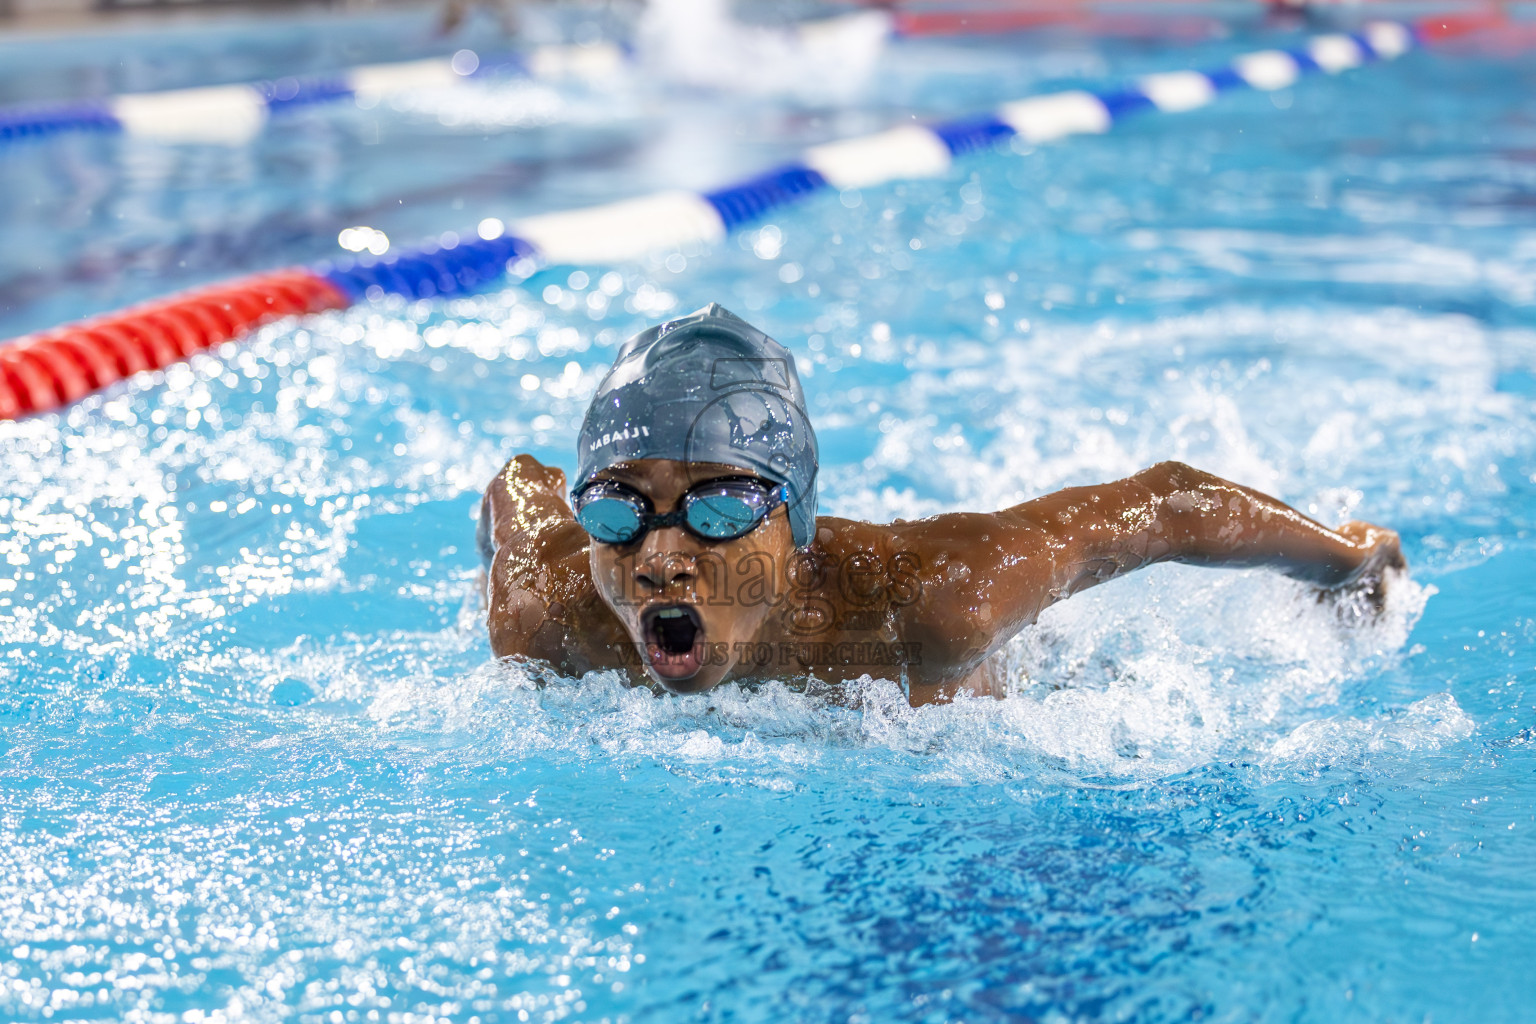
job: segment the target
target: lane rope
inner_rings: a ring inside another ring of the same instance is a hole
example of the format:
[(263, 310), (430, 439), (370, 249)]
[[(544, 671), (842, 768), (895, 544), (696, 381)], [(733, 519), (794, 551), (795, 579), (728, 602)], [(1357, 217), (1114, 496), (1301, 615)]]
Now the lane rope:
[(119, 95), (98, 100), (0, 107), (0, 144), (73, 132), (115, 132), (167, 143), (244, 144), (258, 135), (272, 118), (315, 104), (353, 99), (366, 108), (395, 95), (421, 89), (446, 88), (493, 76), (542, 79), (601, 78), (617, 72), (629, 59), (624, 49), (613, 43), (541, 46), (524, 55), (503, 54), (483, 59), (471, 50), (461, 50), (449, 57), (359, 66), (335, 75), (282, 78), (270, 81)]
[(1314, 35), (1299, 47), (1247, 53), (1210, 72), (1176, 71), (1144, 76), (1119, 89), (1074, 90), (1011, 101), (982, 116), (924, 126), (907, 124), (868, 136), (814, 146), (800, 160), (712, 192), (669, 191), (589, 208), (539, 215), (506, 223), (490, 217), (467, 239), (451, 233), (428, 245), (376, 257), (348, 258), (251, 276), (0, 344), (0, 419), (51, 411), (144, 369), (153, 369), (241, 335), (276, 317), (338, 309), (391, 295), (422, 299), (476, 293), (512, 274), (525, 277), (541, 266), (612, 264), (692, 243), (715, 243), (771, 211), (827, 190), (860, 188), (897, 179), (943, 176), (959, 156), (1016, 136), (1033, 145), (1108, 130), (1121, 119), (1146, 111), (1173, 113), (1196, 109), (1235, 89), (1271, 91), (1287, 87), (1306, 74), (1336, 74), (1380, 60), (1395, 59), (1423, 41), (1456, 34), (1443, 18), (1427, 28), (1391, 21), (1370, 21), (1358, 33)]
[(0, 420), (54, 409), (143, 371), (160, 369), (226, 341), (236, 339), (265, 322), (287, 316), (348, 307), (352, 299), (324, 279), (301, 267), (254, 275), (176, 295), (83, 322), (28, 336), (0, 347)]
[[(631, 63), (632, 53), (624, 45), (602, 41), (586, 44), (550, 44), (524, 52), (482, 56), (465, 48), (448, 57), (359, 66), (334, 75), (283, 78), (267, 81), (119, 95), (96, 100), (0, 107), (0, 144), (42, 138), (69, 132), (113, 132), (165, 143), (244, 145), (258, 135), (273, 118), (308, 106), (351, 99), (367, 109), (393, 96), (424, 89), (441, 89), (493, 78), (527, 78), (544, 81), (581, 80), (594, 81), (612, 77)], [(802, 45), (815, 45), (818, 40), (833, 37), (856, 22), (867, 27), (873, 18), (887, 36), (892, 32), (892, 17), (879, 12), (862, 12), (800, 22), (792, 31)]]

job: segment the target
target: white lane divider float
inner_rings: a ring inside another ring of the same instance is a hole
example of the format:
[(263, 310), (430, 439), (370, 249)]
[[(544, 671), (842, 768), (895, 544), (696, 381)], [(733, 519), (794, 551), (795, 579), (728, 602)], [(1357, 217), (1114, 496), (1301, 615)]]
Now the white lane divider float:
[[(582, 209), (541, 215), (514, 221), (506, 231), (530, 244), (551, 263), (594, 264), (617, 262), (632, 258), (637, 253), (659, 248), (676, 248), (691, 242), (714, 242), (725, 238), (727, 227), (716, 209), (707, 199), (696, 193), (678, 190)], [(490, 241), (500, 234), (487, 231)]]
[(1295, 58), (1281, 50), (1266, 50), (1240, 56), (1233, 63), (1234, 72), (1252, 88), (1261, 91), (1273, 91), (1290, 86), (1299, 78), (1301, 70)]
[(1159, 110), (1165, 112), (1181, 112), (1198, 108), (1213, 101), (1217, 93), (1216, 87), (1211, 78), (1199, 72), (1191, 71), (1176, 71), (1143, 76), (1138, 81), (1138, 87)]
[(1101, 134), (1109, 130), (1112, 120), (1108, 109), (1098, 97), (1086, 91), (1075, 90), (1024, 99), (1004, 104), (996, 113), (999, 118), (1029, 143), (1045, 143), (1075, 134)]
[(354, 68), (346, 74), (345, 81), (350, 91), (362, 105), (370, 105), (391, 95), (417, 90), (449, 88), (465, 81), (468, 73), (458, 70), (462, 67), (478, 68), (479, 61), (468, 62), (457, 57), (447, 59), (429, 59), (407, 62), (367, 65)]
[(1351, 37), (1339, 34), (1315, 36), (1308, 44), (1307, 51), (1320, 68), (1326, 72), (1333, 74), (1359, 66), (1365, 62), (1365, 55), (1359, 43)]
[(938, 176), (948, 171), (952, 161), (952, 151), (933, 132), (922, 126), (907, 125), (864, 137), (824, 144), (810, 148), (802, 156), (803, 163), (836, 189), (857, 188), (899, 178), (918, 178)]
[(109, 101), (109, 110), (126, 134), (164, 142), (241, 144), (258, 134), (266, 123), (269, 113), (268, 100), (259, 90), (247, 85), (225, 86), (117, 96)]

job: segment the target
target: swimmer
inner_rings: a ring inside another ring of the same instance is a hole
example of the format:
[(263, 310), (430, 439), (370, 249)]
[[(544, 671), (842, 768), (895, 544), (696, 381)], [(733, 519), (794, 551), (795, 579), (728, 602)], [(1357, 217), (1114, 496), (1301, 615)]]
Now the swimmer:
[(511, 39), (519, 35), (521, 24), (519, 9), (523, 0), (445, 0), (439, 16), (437, 34), (440, 38), (452, 35), (463, 25), (476, 8), (482, 8), (490, 12), (496, 19), (504, 36)]
[(883, 525), (816, 515), (817, 445), (790, 352), (717, 304), (642, 332), (625, 344), (591, 402), (580, 431), (575, 479), (524, 454), (512, 459), (488, 487), (481, 506), (478, 543), (487, 562), (488, 632), (495, 656), (541, 660), (566, 676), (618, 668), (634, 683), (681, 693), (701, 693), (725, 682), (815, 680), (833, 687), (866, 675), (900, 682), (913, 705), (951, 700), (961, 694), (1005, 696), (998, 652), (1046, 608), (1092, 586), (1156, 562), (1271, 568), (1319, 587), (1321, 596), (1356, 595), (1379, 610), (1388, 572), (1405, 567), (1396, 533), (1361, 521), (1330, 530), (1273, 498), (1174, 461), (1111, 483), (1070, 488), (993, 513), (955, 513)]

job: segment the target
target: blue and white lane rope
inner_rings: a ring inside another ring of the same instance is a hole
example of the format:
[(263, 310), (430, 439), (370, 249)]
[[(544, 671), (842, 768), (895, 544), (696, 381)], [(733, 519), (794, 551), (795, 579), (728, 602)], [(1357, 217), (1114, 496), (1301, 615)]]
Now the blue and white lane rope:
[[(352, 99), (365, 109), (390, 96), (420, 90), (452, 87), (478, 78), (519, 77), (546, 81), (607, 79), (629, 65), (632, 55), (626, 47), (611, 42), (540, 46), (526, 52), (480, 56), (467, 49), (448, 57), (362, 66), (331, 76), (284, 78), (263, 82), (130, 94), (61, 104), (0, 107), (0, 142), (38, 138), (67, 132), (96, 131), (117, 132), (161, 142), (241, 145), (254, 138), (274, 115), (313, 104)], [(860, 12), (798, 23), (792, 33), (801, 45), (814, 45), (856, 25), (863, 31), (873, 28), (888, 35), (892, 30), (891, 17), (881, 12)]]
[(1320, 35), (1295, 50), (1268, 50), (1244, 55), (1212, 73), (1183, 71), (1144, 76), (1127, 88), (1111, 92), (1070, 91), (1011, 102), (982, 117), (928, 126), (905, 125), (870, 136), (812, 147), (799, 162), (710, 193), (672, 191), (591, 208), (530, 217), (507, 224), (489, 217), (473, 239), (447, 235), (434, 244), (394, 254), (254, 275), (0, 344), (0, 420), (49, 411), (141, 371), (156, 368), (241, 335), (275, 317), (342, 308), (391, 294), (417, 299), (467, 294), (489, 287), (510, 273), (526, 275), (542, 265), (614, 263), (693, 243), (713, 243), (764, 214), (820, 190), (858, 188), (892, 180), (943, 175), (957, 156), (1015, 135), (1033, 144), (1085, 133), (1104, 133), (1117, 121), (1140, 110), (1180, 112), (1206, 105), (1222, 92), (1240, 88), (1273, 90), (1288, 86), (1305, 73), (1335, 74), (1373, 61), (1395, 58), (1416, 45), (1416, 32), (1401, 23), (1377, 21), (1353, 35)]
[(798, 162), (781, 166), (749, 180), (706, 193), (669, 191), (595, 207), (528, 217), (504, 225), (494, 218), (481, 223), (480, 236), (379, 257), (317, 265), (313, 270), (357, 301), (371, 295), (395, 294), (421, 298), (478, 290), (503, 272), (498, 260), (525, 269), (538, 264), (607, 264), (635, 259), (652, 251), (696, 243), (714, 243), (766, 213), (822, 190), (859, 188), (894, 180), (942, 176), (958, 155), (1015, 136), (1035, 145), (1077, 134), (1105, 133), (1120, 119), (1141, 111), (1183, 112), (1207, 105), (1223, 92), (1241, 88), (1270, 91), (1287, 87), (1307, 73), (1335, 74), (1376, 61), (1396, 58), (1415, 46), (1415, 32), (1402, 22), (1374, 21), (1355, 34), (1322, 34), (1291, 50), (1272, 49), (1239, 56), (1227, 66), (1210, 72), (1178, 71), (1144, 76), (1123, 89), (1100, 92), (1076, 90), (1013, 101), (982, 117), (925, 126), (905, 125), (872, 135), (811, 147)]
[(0, 143), (79, 131), (108, 131), (169, 143), (244, 144), (259, 134), (273, 115), (313, 104), (352, 98), (367, 108), (392, 95), (423, 89), (448, 88), (488, 75), (520, 76), (546, 80), (607, 77), (621, 70), (629, 58), (618, 44), (600, 43), (591, 45), (543, 46), (523, 55), (500, 55), (482, 62), (473, 51), (462, 50), (450, 57), (360, 66), (333, 76), (285, 78), (274, 81), (119, 95), (96, 101), (0, 108)]

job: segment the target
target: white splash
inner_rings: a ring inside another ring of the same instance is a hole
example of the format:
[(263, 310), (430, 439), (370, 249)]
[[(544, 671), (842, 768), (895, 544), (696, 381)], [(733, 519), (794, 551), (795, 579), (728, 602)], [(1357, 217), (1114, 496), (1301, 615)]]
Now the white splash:
[(680, 84), (732, 92), (760, 94), (789, 93), (808, 99), (847, 102), (867, 80), (891, 32), (890, 18), (882, 12), (868, 11), (795, 26), (769, 27), (745, 25), (733, 19), (724, 0), (651, 0), (639, 25), (636, 42), (640, 63), (649, 77)]

